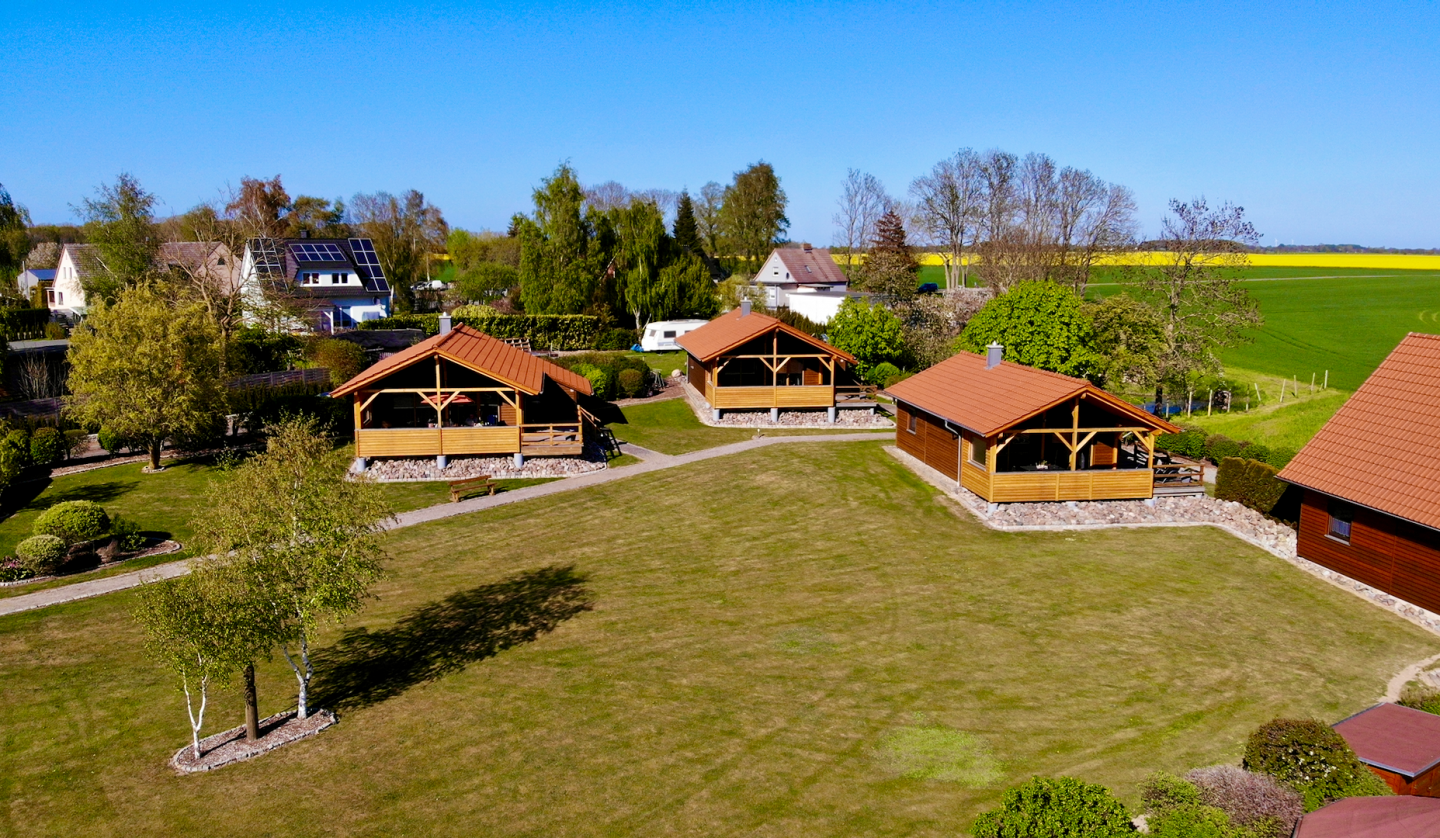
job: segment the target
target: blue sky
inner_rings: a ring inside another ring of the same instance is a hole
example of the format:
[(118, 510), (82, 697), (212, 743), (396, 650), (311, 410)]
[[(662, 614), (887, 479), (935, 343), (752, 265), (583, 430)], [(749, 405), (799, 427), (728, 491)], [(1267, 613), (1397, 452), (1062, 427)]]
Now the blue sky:
[(64, 4), (11, 1), (1, 28), (0, 180), (39, 222), (71, 221), (71, 206), (122, 170), (134, 173), (175, 212), (212, 198), (243, 175), (282, 175), (290, 193), (346, 197), (361, 191), (420, 189), (457, 227), (501, 227), (560, 160), (569, 159), (585, 181), (694, 190), (763, 158), (774, 164), (790, 197), (791, 238), (829, 243), (838, 188), (849, 166), (875, 173), (895, 194), (942, 157), (964, 146), (1042, 152), (1134, 189), (1146, 233), (1157, 229), (1168, 198), (1201, 196), (1240, 203), (1270, 243), (1352, 242), (1377, 246), (1440, 247), (1440, 5), (1144, 4), (1133, 5), (856, 3), (550, 4), (187, 3)]

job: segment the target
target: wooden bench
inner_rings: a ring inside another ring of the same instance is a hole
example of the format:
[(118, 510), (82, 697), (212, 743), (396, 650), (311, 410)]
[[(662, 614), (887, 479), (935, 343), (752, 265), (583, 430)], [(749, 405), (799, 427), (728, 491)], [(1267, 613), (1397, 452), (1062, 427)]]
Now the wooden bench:
[(483, 491), (488, 495), (494, 495), (498, 485), (487, 475), (477, 477), (454, 481), (448, 483), (451, 502), (459, 502), (463, 495), (477, 493)]

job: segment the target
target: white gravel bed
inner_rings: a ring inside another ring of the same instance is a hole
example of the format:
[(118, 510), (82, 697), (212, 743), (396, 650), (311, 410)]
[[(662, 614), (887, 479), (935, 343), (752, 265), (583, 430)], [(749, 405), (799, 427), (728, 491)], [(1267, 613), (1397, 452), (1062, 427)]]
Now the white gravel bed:
[(895, 427), (892, 419), (872, 403), (853, 407), (839, 406), (835, 423), (829, 422), (827, 413), (824, 409), (806, 410), (781, 410), (778, 421), (771, 421), (769, 410), (723, 410), (720, 420), (716, 421), (710, 408), (700, 393), (686, 381), (683, 385), (685, 398), (697, 417), (703, 424), (713, 427), (768, 428), (786, 427), (790, 428), (891, 430)]
[(284, 745), (313, 736), (337, 722), (336, 716), (328, 710), (313, 711), (306, 719), (296, 719), (296, 711), (290, 710), (269, 717), (259, 722), (260, 736), (255, 742), (246, 742), (244, 725), (200, 739), (201, 756), (197, 760), (191, 745), (187, 745), (176, 752), (170, 761), (172, 768), (181, 775), (211, 770), (261, 755)]
[(500, 479), (517, 478), (564, 478), (603, 470), (608, 467), (603, 457), (535, 457), (526, 459), (523, 467), (516, 469), (512, 456), (496, 457), (451, 457), (443, 471), (437, 468), (434, 457), (411, 459), (375, 459), (370, 461), (364, 475), (381, 482), (450, 481), (482, 476)]
[(1003, 531), (1053, 531), (1152, 526), (1216, 526), (1306, 571), (1440, 635), (1440, 615), (1399, 599), (1349, 577), (1297, 556), (1296, 531), (1236, 502), (1204, 497), (1157, 498), (1152, 501), (1093, 501), (996, 504), (993, 512), (989, 503), (900, 449), (887, 445), (886, 450), (926, 480), (957, 501), (989, 527)]

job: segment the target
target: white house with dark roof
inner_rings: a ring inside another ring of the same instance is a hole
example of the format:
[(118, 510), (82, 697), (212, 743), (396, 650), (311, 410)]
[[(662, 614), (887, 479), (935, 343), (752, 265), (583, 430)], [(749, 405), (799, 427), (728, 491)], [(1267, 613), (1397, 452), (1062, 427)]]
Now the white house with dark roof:
[(841, 302), (849, 296), (848, 280), (827, 249), (816, 249), (806, 244), (796, 248), (780, 248), (773, 251), (753, 278), (753, 282), (763, 290), (765, 305), (771, 308), (786, 307), (818, 323), (825, 323), (835, 314)]
[(241, 270), (241, 288), (247, 311), (254, 311), (268, 293), (278, 294), (305, 311), (307, 322), (293, 324), (298, 329), (308, 327), (323, 333), (353, 328), (360, 322), (388, 317), (391, 312), (391, 290), (372, 242), (367, 238), (331, 239), (281, 239), (259, 238), (247, 243)]
[[(221, 242), (165, 242), (160, 245), (153, 258), (156, 270), (177, 271), (207, 280), (228, 295), (236, 290), (239, 275), (228, 247)], [(54, 270), (51, 284), (46, 289), (46, 305), (53, 313), (66, 317), (83, 316), (89, 308), (83, 280), (93, 271), (98, 269), (101, 258), (95, 245), (68, 243), (62, 246), (57, 266)]]

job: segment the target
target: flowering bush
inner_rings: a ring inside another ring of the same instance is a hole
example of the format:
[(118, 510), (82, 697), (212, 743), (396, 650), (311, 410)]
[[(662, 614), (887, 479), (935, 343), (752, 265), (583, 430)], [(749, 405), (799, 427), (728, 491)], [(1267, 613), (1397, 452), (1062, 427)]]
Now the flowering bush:
[(0, 560), (0, 582), (12, 582), (30, 578), (34, 575), (27, 566), (14, 556), (7, 556)]
[(1348, 744), (1332, 727), (1316, 720), (1276, 719), (1259, 727), (1248, 740), (1243, 761), (1243, 768), (1268, 775), (1298, 792), (1302, 797), (1305, 811), (1311, 811), (1343, 797), (1388, 795), (1392, 793), (1381, 779), (1360, 762)]
[(1235, 825), (1249, 829), (1262, 838), (1287, 838), (1304, 812), (1301, 796), (1294, 790), (1281, 784), (1271, 777), (1227, 764), (1189, 771), (1185, 776), (1198, 790), (1201, 803), (1223, 810)]

